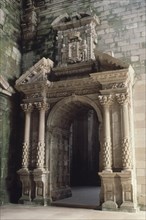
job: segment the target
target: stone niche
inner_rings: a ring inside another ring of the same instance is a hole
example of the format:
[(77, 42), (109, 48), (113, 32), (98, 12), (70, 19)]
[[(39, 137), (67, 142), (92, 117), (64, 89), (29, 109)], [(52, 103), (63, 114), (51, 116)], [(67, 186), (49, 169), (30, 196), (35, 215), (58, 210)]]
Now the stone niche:
[[(52, 23), (52, 27), (57, 31), (56, 42), (58, 53), (56, 59), (58, 63), (54, 65), (53, 61), (49, 59), (43, 58), (20, 77), (16, 82), (16, 89), (25, 95), (21, 105), (25, 115), (25, 121), (24, 138), (22, 158), (22, 167), (18, 172), (22, 185), (22, 196), (19, 202), (26, 203), (37, 203), (45, 205), (49, 204), (54, 200), (66, 197), (71, 196), (70, 177), (69, 165), (70, 167), (69, 149), (70, 127), (72, 122), (79, 110), (92, 109), (96, 112), (99, 123), (99, 127), (97, 131), (99, 135), (100, 150), (99, 155), (99, 165), (100, 169), (97, 170), (101, 180), (101, 190), (100, 197), (101, 205), (103, 210), (116, 210), (129, 211), (133, 212), (137, 210), (136, 190), (134, 176), (135, 175), (134, 160), (131, 121), (132, 109), (132, 89), (134, 76), (134, 72), (132, 67), (109, 55), (101, 52), (96, 48), (99, 19), (95, 16), (83, 13), (75, 13), (71, 15), (65, 14), (60, 16)], [(51, 77), (52, 75), (56, 78)]]

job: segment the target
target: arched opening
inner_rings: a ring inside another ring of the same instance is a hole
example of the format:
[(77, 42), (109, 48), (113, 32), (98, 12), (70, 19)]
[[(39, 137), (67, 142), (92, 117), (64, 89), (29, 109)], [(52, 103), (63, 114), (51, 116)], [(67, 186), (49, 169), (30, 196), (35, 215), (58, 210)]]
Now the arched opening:
[(99, 135), (98, 131), (99, 127), (99, 123), (96, 112), (91, 108), (88, 108), (88, 107), (83, 110), (78, 112), (76, 116), (73, 120), (70, 129), (70, 140), (69, 145), (70, 149), (70, 185), (73, 186), (100, 186), (100, 179), (98, 175), (97, 176), (97, 171), (99, 171), (99, 156), (100, 150)]
[[(97, 175), (100, 170), (100, 166), (101, 162), (99, 134), (100, 134), (101, 115), (97, 104), (90, 100), (91, 99), (76, 96), (72, 96), (57, 103), (52, 110), (49, 115), (48, 121), (47, 144), (48, 155), (50, 155), (47, 160), (49, 165), (50, 174), (50, 178), (49, 182), (51, 199), (54, 201), (69, 197), (72, 195), (73, 187), (100, 187), (100, 177)], [(99, 192), (97, 198), (99, 201)]]

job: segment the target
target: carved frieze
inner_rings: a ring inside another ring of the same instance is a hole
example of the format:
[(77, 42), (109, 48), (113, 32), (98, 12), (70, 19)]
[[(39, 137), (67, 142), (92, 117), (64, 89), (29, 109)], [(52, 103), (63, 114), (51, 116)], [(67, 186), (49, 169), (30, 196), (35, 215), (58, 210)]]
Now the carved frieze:
[(103, 89), (107, 90), (108, 89), (115, 89), (126, 88), (127, 84), (128, 83), (122, 82), (120, 83), (111, 83), (103, 85)]

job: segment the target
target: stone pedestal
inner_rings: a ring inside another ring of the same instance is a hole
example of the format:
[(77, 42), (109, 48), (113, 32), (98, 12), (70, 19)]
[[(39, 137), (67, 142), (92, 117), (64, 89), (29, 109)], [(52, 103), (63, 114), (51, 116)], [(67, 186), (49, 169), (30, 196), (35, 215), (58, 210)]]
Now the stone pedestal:
[(33, 170), (33, 179), (35, 183), (35, 197), (33, 201), (35, 204), (42, 205), (46, 206), (46, 205), (50, 204), (50, 198), (48, 194), (48, 183), (49, 171), (43, 170), (45, 169), (38, 169), (40, 168)]
[(108, 172), (104, 171), (98, 174), (102, 177), (101, 178), (103, 186), (104, 196), (104, 203), (102, 205), (102, 210), (112, 211), (116, 211), (118, 207), (118, 206), (116, 202), (115, 184), (115, 183), (114, 179), (116, 174), (112, 172)]
[(122, 205), (121, 203), (120, 209), (121, 211), (136, 212), (137, 210), (137, 203), (135, 198), (133, 185), (132, 178), (132, 172), (130, 171), (124, 171), (120, 173), (117, 174), (119, 175), (121, 179), (122, 191)]
[(31, 175), (30, 171), (26, 168), (23, 168), (17, 171), (18, 175), (19, 173), (21, 184), (22, 182), (22, 195), (20, 199), (19, 198), (19, 203), (27, 204), (31, 203), (32, 199), (31, 198)]

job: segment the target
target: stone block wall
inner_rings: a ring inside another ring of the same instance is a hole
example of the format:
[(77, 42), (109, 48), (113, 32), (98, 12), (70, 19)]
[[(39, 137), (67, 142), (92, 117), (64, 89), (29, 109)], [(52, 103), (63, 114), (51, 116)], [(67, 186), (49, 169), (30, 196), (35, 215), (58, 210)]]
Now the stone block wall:
[(135, 139), (135, 145), (136, 165), (136, 174), (137, 182), (138, 200), (139, 205), (140, 203), (141, 209), (145, 209), (146, 203), (146, 138), (145, 140), (146, 132), (146, 84), (146, 75), (144, 74), (142, 74), (137, 80), (134, 87), (133, 99), (134, 101), (134, 121), (135, 131), (134, 135)]
[[(1, 86), (1, 80), (0, 82), (0, 162), (1, 160), (0, 166), (1, 170), (0, 177), (0, 204), (3, 204), (7, 202), (17, 202), (19, 195), (19, 190), (16, 171), (20, 165), (19, 160), (21, 153), (20, 154), (21, 149), (18, 148), (19, 144), (18, 132), (20, 123), (19, 119), (18, 110), (18, 106), (17, 104), (19, 99), (16, 94), (11, 96), (4, 95)], [(13, 87), (16, 79), (20, 76), (21, 70), (21, 56), (20, 47), (21, 49), (20, 41), (21, 37), (20, 18), (20, 13), (21, 13), (19, 0), (1, 0), (0, 3), (0, 73), (7, 82)]]
[(12, 1), (6, 0), (1, 0), (0, 5), (0, 74), (4, 76), (6, 80), (9, 79), (13, 80), (14, 79), (20, 75), (21, 54), (20, 49), (20, 39), (21, 35), (20, 22), (20, 1), (18, 0), (10, 0)]
[(73, 1), (61, 0), (40, 0), (35, 2), (35, 10), (37, 17), (36, 35), (31, 39), (25, 42), (23, 53), (23, 72), (34, 63), (40, 59), (44, 56), (54, 60), (55, 54), (55, 32), (51, 29), (51, 24), (56, 18), (62, 14), (66, 13), (70, 14), (74, 12), (90, 12), (94, 13), (98, 16), (100, 20), (100, 24), (97, 29), (97, 47), (100, 51), (107, 52), (113, 51), (115, 57), (123, 60), (131, 64), (135, 69), (137, 74), (143, 72), (144, 72), (144, 66), (146, 62), (145, 53), (146, 44), (145, 41), (145, 24), (146, 18), (145, 14), (146, 6), (145, 0), (124, 0), (120, 1), (116, 0), (101, 0), (97, 1), (93, 0), (89, 1), (85, 0), (77, 0)]

